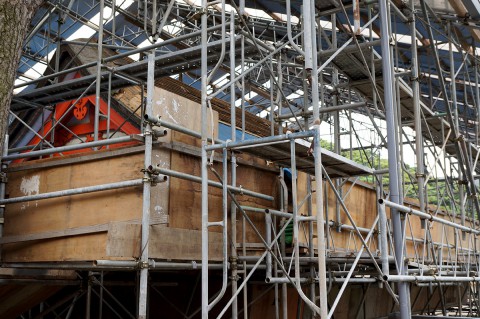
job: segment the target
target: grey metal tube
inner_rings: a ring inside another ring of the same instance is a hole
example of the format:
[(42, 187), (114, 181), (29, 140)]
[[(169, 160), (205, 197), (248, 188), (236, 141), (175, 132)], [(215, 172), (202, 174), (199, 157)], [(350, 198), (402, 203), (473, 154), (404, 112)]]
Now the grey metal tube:
[[(332, 53), (326, 61), (318, 68), (316, 70), (317, 75), (321, 73), (335, 58), (337, 56), (345, 49), (346, 49), (349, 44), (353, 41), (353, 37), (351, 37), (339, 48), (333, 52)], [(361, 32), (368, 27), (368, 26), (372, 24), (375, 19), (372, 19), (364, 25), (361, 30)], [(355, 46), (358, 48), (361, 44)], [(370, 44), (368, 41), (366, 44)], [(322, 54), (325, 52), (323, 50)], [(332, 16), (335, 17), (335, 15)], [(335, 33), (332, 34), (335, 35)]]
[[(458, 132), (460, 133), (459, 118), (458, 108), (457, 101), (457, 94), (455, 76), (455, 63), (453, 51), (453, 45), (451, 41), (449, 43), (449, 52), (450, 72), (450, 76), (451, 80), (450, 84), (451, 88), (451, 101), (453, 109), (454, 119), (454, 123)], [(462, 168), (458, 167), (458, 185), (460, 201), (460, 206), (461, 224), (465, 226), (465, 213), (464, 190), (463, 177)], [(448, 34), (451, 38), (452, 34), (452, 27), (450, 21), (448, 24)], [(458, 161), (458, 165), (463, 165), (462, 161)]]
[(209, 307), (210, 308), (214, 307), (223, 297), (226, 291), (228, 283), (228, 235), (227, 231), (228, 207), (227, 201), (228, 199), (227, 188), (228, 174), (227, 151), (225, 148), (223, 151), (223, 158), (222, 162), (223, 166), (222, 199), (222, 220), (219, 224), (221, 225), (222, 229), (222, 286), (219, 292), (214, 299), (210, 302)]
[(104, 21), (103, 17), (104, 9), (104, 0), (99, 0), (99, 25), (97, 45), (98, 46), (97, 50), (97, 66), (96, 89), (95, 103), (94, 126), (94, 141), (98, 141), (99, 137), (100, 105), (100, 101), (102, 73), (103, 46), (103, 29)]
[[(237, 282), (238, 278), (237, 263), (237, 209), (235, 204), (232, 200), (230, 207), (231, 241), (232, 248), (230, 252), (231, 256), (231, 290), (233, 296), (237, 291), (238, 286)], [(234, 80), (235, 76), (235, 40), (232, 35), (230, 38), (230, 77), (231, 81), (230, 92), (230, 116), (231, 134), (230, 138), (232, 141), (236, 141), (236, 109), (235, 105), (236, 97), (236, 88)], [(234, 188), (236, 185), (236, 156), (233, 151), (231, 154), (231, 184)], [(232, 303), (232, 319), (238, 319), (238, 300), (236, 297)], [(230, 33), (231, 35), (235, 33), (235, 13), (232, 9), (230, 16)]]
[[(315, 16), (313, 13), (313, 22), (312, 19), (312, 15), (311, 0), (303, 0), (303, 18), (304, 20), (302, 25), (304, 30), (304, 39), (305, 39), (304, 43), (305, 65), (305, 70), (312, 70), (314, 52), (311, 39), (312, 37), (312, 26), (315, 22)], [(316, 57), (316, 49), (315, 51), (315, 59)], [(288, 24), (291, 21), (287, 21)]]
[[(249, 73), (256, 69), (261, 65), (265, 63), (266, 61), (270, 59), (288, 45), (288, 42), (286, 42), (281, 45), (275, 48), (275, 51), (272, 52), (267, 55), (260, 60), (254, 65), (247, 69), (242, 69), (241, 74), (236, 77), (233, 81), (236, 82), (240, 80), (240, 79), (244, 79)], [(226, 84), (215, 90), (209, 97), (211, 99), (215, 97), (229, 87), (230, 85), (231, 84), (227, 83)], [(293, 38), (295, 38), (299, 37), (304, 32), (302, 31)], [(280, 96), (284, 93), (280, 90), (279, 91)], [(282, 97), (282, 96), (281, 96), (279, 100), (280, 101)], [(283, 98), (285, 98), (284, 94)]]
[[(175, 171), (168, 169), (157, 167), (158, 173), (169, 176), (201, 183), (203, 178), (180, 172)], [(236, 187), (228, 185), (227, 189), (237, 194), (241, 194), (270, 201), (274, 201), (274, 197), (267, 195), (251, 191), (240, 187)], [(223, 188), (221, 183), (208, 180), (208, 186), (219, 188)]]
[(88, 280), (87, 293), (86, 302), (85, 317), (86, 319), (90, 319), (91, 311), (91, 305), (92, 287), (92, 280), (91, 278), (93, 275), (91, 271), (89, 271), (88, 274)]
[[(170, 269), (174, 270), (193, 270), (201, 268), (201, 264), (195, 261), (187, 262), (160, 262), (150, 259), (149, 262), (149, 269), (166, 270)], [(94, 267), (112, 269), (129, 270), (133, 270), (138, 269), (139, 265), (138, 261), (107, 260), (106, 260), (94, 260)], [(221, 269), (223, 268), (222, 264), (209, 264), (208, 267), (210, 269)]]
[[(148, 270), (149, 249), (148, 251), (149, 233), (150, 217), (151, 185), (149, 173), (145, 171), (144, 175), (142, 213), (141, 246), (141, 263), (139, 289), (138, 312), (138, 319), (145, 319), (147, 316), (148, 279)], [(147, 116), (152, 114), (154, 93), (155, 50), (152, 50), (148, 56), (147, 92), (145, 111)], [(145, 153), (144, 164), (145, 168), (152, 166), (152, 150), (153, 134), (151, 124), (146, 121), (145, 134)]]
[(73, 145), (57, 147), (56, 148), (39, 150), (26, 153), (9, 155), (3, 157), (1, 161), (9, 161), (24, 158), (36, 157), (69, 151), (103, 146), (128, 142), (135, 140), (135, 136), (133, 135), (109, 139), (107, 139), (94, 142), (89, 142)]
[[(327, 263), (350, 263), (354, 261), (355, 257), (330, 257), (326, 259)], [(301, 264), (314, 263), (318, 263), (318, 258), (314, 257), (312, 258), (307, 256), (299, 257)], [(256, 262), (259, 257), (257, 256), (239, 256), (239, 261)], [(359, 263), (373, 263), (371, 257), (361, 257)], [(282, 259), (286, 262), (290, 262), (294, 259), (291, 257), (283, 257)], [(388, 257), (389, 262), (394, 262), (393, 255)], [(378, 256), (374, 259), (379, 260)]]
[[(312, 186), (312, 180), (311, 176), (307, 176), (306, 187), (308, 199), (307, 200), (307, 215), (311, 217), (313, 214), (313, 208), (312, 189), (311, 184)], [(315, 254), (314, 239), (314, 227), (313, 223), (308, 223), (308, 252), (310, 258), (314, 258)], [(313, 280), (310, 284), (310, 300), (316, 300), (316, 286)], [(309, 267), (310, 275), (311, 280), (316, 277), (315, 266), (312, 262)], [(312, 310), (311, 317), (314, 317), (314, 312)]]
[(423, 213), (417, 210), (382, 199), (378, 201), (395, 210), (410, 214), (415, 215), (422, 218), (440, 223), (446, 225), (468, 232), (478, 235), (480, 234), (480, 231), (472, 228), (443, 219), (427, 213)]
[(220, 144), (216, 144), (205, 147), (207, 151), (217, 150), (224, 148), (233, 149), (245, 147), (255, 146), (274, 143), (277, 142), (281, 142), (290, 140), (297, 139), (305, 138), (314, 136), (315, 132), (312, 130), (305, 131), (294, 133), (289, 133), (280, 135), (258, 138), (254, 139), (235, 142), (227, 142)]
[(470, 277), (448, 276), (420, 276), (398, 275), (385, 275), (384, 278), (386, 281), (393, 282), (480, 282), (480, 277)]
[(260, 213), (271, 214), (276, 216), (288, 218), (292, 217), (292, 215), (291, 213), (287, 213), (280, 211), (265, 208), (261, 208), (246, 206), (243, 205), (240, 207), (246, 211), (248, 211)]
[[(369, 48), (375, 46), (377, 46), (381, 44), (381, 40), (372, 40), (374, 41), (362, 42), (364, 43), (359, 43), (360, 48)], [(323, 59), (326, 58), (330, 57), (330, 56), (338, 51), (338, 49), (331, 49), (327, 50), (324, 50), (319, 53), (319, 58)], [(354, 45), (347, 46), (342, 49), (342, 53), (353, 53), (358, 52), (358, 46), (354, 44)]]
[(385, 207), (385, 203), (379, 203), (379, 236), (380, 246), (381, 258), (382, 270), (383, 274), (388, 275), (389, 273), (388, 251), (387, 226), (387, 219)]
[[(284, 232), (286, 228), (285, 224), (280, 231), (277, 234), (270, 245), (267, 247), (265, 252), (263, 252), (261, 256), (258, 256), (258, 259), (255, 264), (252, 268), (250, 272), (244, 279), (242, 283), (238, 288), (237, 292), (236, 293), (225, 305), (223, 309), (217, 317), (217, 319), (222, 318), (223, 314), (224, 315), (228, 308), (232, 303), (234, 299), (238, 296), (239, 292), (243, 289), (254, 272), (259, 266), (260, 264), (266, 256), (267, 255), (267, 251), (271, 250), (274, 244), (278, 241), (280, 237)], [(203, 317), (201, 318), (205, 318), (207, 317)]]
[[(357, 103), (352, 103), (346, 104), (327, 107), (320, 108), (319, 111), (320, 114), (327, 113), (344, 110), (352, 109), (357, 108), (364, 107), (368, 104), (365, 102), (355, 102)], [(313, 110), (309, 111), (303, 112), (305, 111), (298, 112), (293, 115), (298, 116), (309, 116), (313, 114)], [(292, 115), (290, 114), (285, 114), (283, 115), (279, 115), (275, 118), (279, 119), (287, 119), (292, 117)]]
[(142, 185), (143, 181), (142, 179), (137, 179), (135, 180), (125, 181), (114, 183), (83, 187), (65, 190), (26, 196), (12, 198), (0, 200), (0, 205), (39, 200), (68, 196), (94, 192), (110, 190), (128, 187), (132, 187)]
[[(265, 215), (265, 221), (266, 233), (265, 237), (266, 243), (270, 246), (272, 242), (272, 219), (271, 214), (267, 212)], [(266, 277), (268, 278), (272, 277), (272, 256), (270, 250), (267, 254), (266, 259), (266, 266), (267, 268), (266, 273)]]
[(207, 112), (207, 97), (208, 55), (207, 45), (208, 5), (208, 0), (201, 0), (201, 7), (203, 13), (201, 16), (201, 129), (201, 137), (202, 141), (201, 160), (201, 224), (202, 240), (201, 245), (202, 259), (201, 282), (201, 309), (201, 315), (203, 319), (209, 319), (209, 305), (208, 260), (208, 254), (209, 250), (208, 243), (208, 205), (208, 187), (207, 152), (206, 147), (208, 143), (207, 139), (208, 135), (207, 129), (208, 125)]
[[(334, 278), (326, 278), (326, 282), (327, 281), (335, 283), (343, 283), (347, 281), (351, 283), (374, 283), (379, 281), (378, 279), (373, 277), (369, 278), (368, 277), (364, 278), (350, 278), (347, 280), (347, 278), (338, 278), (332, 277)], [(287, 284), (291, 283), (288, 278), (282, 277), (274, 277), (269, 279), (268, 283), (275, 284)], [(309, 278), (300, 278), (300, 283), (304, 284), (309, 282)]]
[(298, 237), (299, 233), (299, 221), (297, 199), (297, 173), (296, 162), (295, 143), (295, 139), (290, 141), (291, 162), (292, 184), (292, 193), (293, 215), (293, 235), (294, 255), (295, 277), (294, 281), (299, 295), (306, 304), (316, 313), (320, 314), (320, 308), (304, 294), (301, 286), (300, 279), (300, 265), (299, 256), (300, 254)]
[[(318, 260), (318, 265), (320, 307), (320, 312), (321, 318), (327, 318), (328, 312), (328, 305), (327, 300), (328, 292), (327, 288), (326, 261), (324, 222), (323, 202), (322, 193), (323, 195), (322, 184), (323, 181), (322, 176), (321, 151), (319, 118), (315, 118), (315, 122), (314, 129), (315, 133), (314, 138), (314, 153), (315, 175), (315, 194), (316, 206), (317, 228), (317, 238)], [(318, 104), (314, 109), (318, 107)]]
[[(342, 285), (331, 307), (327, 319), (332, 318), (333, 314), (348, 283), (363, 252), (364, 248), (364, 246), (363, 245), (357, 254), (357, 255), (352, 265), (350, 270), (345, 278), (345, 282)], [(379, 219), (378, 215), (376, 219), (374, 222), (370, 231), (365, 239), (365, 242), (368, 242), (373, 233), (377, 223)]]
[[(341, 153), (340, 125), (340, 115), (339, 111), (335, 111), (333, 115), (334, 127), (333, 135), (334, 147), (333, 151), (337, 154)], [(334, 215), (336, 224), (339, 225), (341, 224), (340, 204), (338, 199), (336, 199), (334, 204), (335, 211)], [(332, 32), (332, 50), (337, 51), (338, 47), (338, 43), (337, 36), (336, 32)], [(332, 83), (335, 87), (338, 83), (338, 71), (335, 67), (332, 71)], [(334, 179), (335, 187), (339, 192), (342, 197), (343, 190), (338, 179)], [(332, 107), (336, 107), (338, 104), (338, 94), (332, 94)], [(336, 17), (332, 17), (332, 23), (337, 23)], [(339, 93), (338, 88), (332, 93)], [(339, 233), (341, 230), (338, 226), (336, 230)], [(336, 52), (332, 53), (336, 55)]]
[[(118, 59), (124, 58), (134, 54), (146, 52), (150, 50), (182, 41), (190, 38), (199, 36), (201, 33), (201, 31), (195, 31), (195, 32), (184, 34), (186, 35), (180, 35), (173, 38), (144, 47), (135, 49), (103, 59), (104, 62), (106, 63), (114, 61)], [(97, 66), (97, 61), (89, 63), (75, 67), (55, 73), (50, 75), (44, 76), (34, 80), (16, 85), (15, 84), (14, 89), (34, 84), (45, 80), (54, 78), (59, 76), (68, 74), (73, 72), (82, 70), (88, 68)], [(206, 29), (211, 32), (221, 28), (220, 24)]]
[(287, 19), (287, 32), (288, 42), (299, 54), (304, 55), (305, 55), (305, 52), (301, 50), (301, 49), (294, 41), (294, 40), (292, 36), (291, 23), (291, 5), (290, 0), (286, 0), (286, 12), (287, 16), (286, 21)]
[[(388, 145), (389, 179), (390, 199), (395, 203), (401, 203), (399, 184), (400, 179), (398, 167), (397, 148), (397, 132), (395, 122), (395, 112), (393, 85), (394, 81), (390, 51), (390, 20), (387, 7), (387, 1), (379, 1), (381, 33), (382, 67), (383, 71), (384, 87), (384, 102), (386, 114)], [(401, 275), (405, 274), (406, 268), (403, 247), (404, 237), (403, 239), (402, 223), (400, 216), (395, 209), (391, 209), (391, 213), (396, 261)], [(409, 287), (406, 282), (399, 282), (398, 287), (399, 306), (401, 319), (410, 319), (410, 312)]]
[[(221, 16), (220, 22), (219, 22), (221, 26), (221, 33), (220, 37), (221, 41), (221, 49), (220, 56), (218, 59), (217, 63), (211, 68), (209, 73), (207, 77), (207, 83), (210, 83), (217, 70), (223, 63), (226, 53), (226, 21), (225, 4), (225, 0), (219, 0), (221, 4), (220, 16)], [(234, 34), (230, 33), (230, 38), (235, 38)]]
[[(201, 138), (201, 133), (199, 133), (195, 131), (176, 124), (159, 119), (155, 119), (155, 123), (160, 126), (171, 129), (175, 131), (189, 135), (197, 138)], [(225, 141), (218, 139), (214, 139), (215, 143), (224, 143)], [(211, 138), (207, 138), (208, 142), (211, 142), (212, 140)]]
[[(249, 33), (243, 30), (239, 30), (239, 34), (245, 37), (246, 37), (255, 43), (255, 44), (269, 52), (273, 52), (275, 51), (275, 47), (272, 46), (264, 42), (263, 42), (257, 38), (254, 37)], [(232, 79), (234, 78), (233, 76)]]
[(53, 7), (48, 11), (46, 12), (42, 18), (27, 35), (25, 40), (24, 41), (25, 44), (28, 44), (30, 41), (35, 35), (43, 26), (45, 22), (46, 22), (51, 18), (51, 14), (55, 12), (57, 8)]
[[(271, 213), (271, 214), (276, 216), (288, 218), (292, 217), (292, 213), (287, 213), (280, 211), (272, 209), (267, 208), (269, 209), (255, 207), (245, 206), (243, 205), (240, 207), (246, 211), (249, 211), (261, 213)], [(342, 229), (349, 230), (355, 230), (355, 227), (345, 224), (338, 226)], [(370, 230), (370, 229), (363, 227), (358, 227), (357, 225), (357, 229), (362, 233), (368, 234)], [(332, 227), (336, 225), (334, 221), (328, 221), (328, 226), (328, 227)], [(312, 217), (310, 216), (306, 218), (310, 219)], [(327, 223), (324, 219), (324, 224), (327, 224)]]
[[(416, 169), (416, 174), (418, 189), (419, 206), (421, 211), (425, 213), (425, 187), (424, 183), (425, 179), (424, 164), (423, 135), (422, 130), (422, 118), (420, 102), (420, 92), (418, 62), (417, 41), (411, 41), (411, 55), (412, 89), (414, 109), (414, 127), (416, 136), (415, 137)], [(410, 0), (410, 9), (412, 9), (410, 16), (411, 30), (411, 36), (414, 40), (416, 36), (416, 26), (415, 28), (416, 15), (414, 7), (414, 1)], [(421, 220), (421, 227), (425, 229), (425, 221)], [(398, 8), (394, 5), (393, 7), (398, 10)]]

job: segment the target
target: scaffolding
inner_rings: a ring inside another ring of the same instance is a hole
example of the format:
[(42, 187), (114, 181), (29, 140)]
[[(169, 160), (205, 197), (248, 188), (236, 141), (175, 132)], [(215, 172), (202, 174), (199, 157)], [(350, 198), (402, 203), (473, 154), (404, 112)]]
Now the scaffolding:
[[(80, 262), (7, 262), (2, 267), (20, 269), (68, 269), (77, 271), (79, 278), (64, 284), (75, 286), (87, 279), (87, 288), (73, 291), (57, 305), (39, 309), (37, 318), (45, 316), (59, 308), (69, 319), (78, 300), (85, 297), (87, 319), (92, 315), (91, 300), (98, 294), (99, 318), (106, 307), (119, 317), (147, 318), (150, 310), (149, 293), (153, 293), (152, 274), (168, 271), (200, 270), (201, 306), (191, 311), (193, 292), (187, 309), (177, 309), (180, 317), (248, 318), (248, 310), (264, 295), (250, 296), (248, 287), (263, 277), (265, 294), (274, 290), (275, 318), (289, 318), (289, 290), (294, 289), (304, 306), (304, 318), (332, 318), (346, 290), (357, 284), (364, 290), (356, 315), (365, 318), (367, 291), (375, 284), (388, 296), (390, 310), (403, 319), (453, 314), (462, 317), (479, 317), (480, 289), (478, 241), (480, 204), (478, 198), (480, 99), (477, 47), (480, 13), (471, 0), (451, 1), (451, 6), (439, 1), (315, 1), (311, 0), (278, 2), (266, 1), (168, 1), (47, 0), (37, 13), (25, 42), (10, 112), (10, 131), (2, 159), (2, 178), (8, 175), (10, 162), (21, 159), (35, 159), (77, 150), (93, 151), (118, 144), (140, 142), (144, 156), (143, 175), (131, 180), (10, 198), (5, 197), (7, 178), (0, 179), (0, 219), (10, 204), (142, 186), (141, 253), (139, 260), (100, 260)], [(175, 177), (201, 184), (201, 262), (156, 260), (149, 255), (152, 187)], [(153, 110), (155, 80), (170, 76), (200, 91), (200, 133), (157, 116)], [(71, 132), (80, 143), (59, 146), (54, 144), (55, 130), (64, 127), (60, 119), (38, 129), (31, 120), (55, 112), (55, 104), (73, 100), (65, 114), (72, 112), (77, 104), (90, 95), (95, 97), (94, 134), (90, 142)], [(196, 176), (157, 166), (151, 154), (156, 139), (175, 131), (200, 139), (201, 175)], [(126, 118), (139, 116), (141, 133), (118, 137), (119, 128), (101, 128), (101, 122), (111, 123), (111, 99), (116, 90), (134, 85), (141, 88), (141, 105)], [(249, 154), (275, 164), (279, 188), (277, 195), (244, 188), (237, 181), (238, 154)], [(370, 225), (361, 227), (346, 201), (352, 189), (363, 182), (366, 177), (377, 194)], [(136, 273), (136, 309), (128, 309), (102, 282), (107, 271)], [(229, 104), (229, 136), (221, 141), (211, 130), (211, 112), (216, 98)], [(85, 47), (97, 48), (96, 58), (78, 65), (60, 65), (62, 46), (78, 46), (76, 60)], [(210, 228), (221, 228), (222, 262), (212, 262), (209, 247)], [(248, 137), (248, 115), (252, 113), (268, 121), (267, 135)], [(208, 197), (212, 188), (221, 189), (222, 220), (212, 220)], [(335, 234), (344, 232), (354, 242), (344, 255), (336, 255)], [(256, 255), (247, 254), (245, 228), (252, 229), (261, 245)], [(270, 201), (271, 207), (252, 207), (238, 201), (239, 195)], [(72, 40), (67, 37), (83, 24), (93, 31), (88, 39)], [(25, 132), (40, 139), (36, 145), (26, 146), (18, 132)], [(251, 218), (252, 214), (263, 216), (265, 229), (260, 229)], [(285, 248), (285, 233), (292, 228), (292, 248)], [(417, 301), (425, 290), (429, 295), (419, 311)], [(43, 65), (46, 71), (33, 76), (34, 64)], [(100, 109), (101, 98), (109, 100), (106, 115)], [(445, 295), (454, 292), (455, 306), (448, 305)], [(440, 227), (440, 242), (432, 234), (432, 226)], [(69, 73), (89, 71), (81, 77), (69, 78)], [(113, 299), (113, 305), (103, 301), (107, 295)], [(15, 242), (7, 236), (1, 244)], [(430, 304), (437, 293), (440, 302)], [(11, 282), (22, 283), (24, 279), (13, 278)], [(63, 233), (49, 237), (76, 235)], [(360, 153), (361, 163), (353, 156)]]

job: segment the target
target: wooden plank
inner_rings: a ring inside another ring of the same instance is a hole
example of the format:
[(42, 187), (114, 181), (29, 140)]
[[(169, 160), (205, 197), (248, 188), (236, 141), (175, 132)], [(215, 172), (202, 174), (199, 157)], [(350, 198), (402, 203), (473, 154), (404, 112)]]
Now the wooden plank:
[[(141, 255), (141, 225), (136, 224), (122, 223), (112, 223), (109, 225), (108, 234), (106, 248), (106, 255), (109, 257), (127, 257), (136, 258)], [(150, 238), (151, 241), (154, 238)], [(149, 250), (149, 254), (151, 258), (151, 256)]]
[[(160, 88), (155, 88), (152, 114), (155, 116), (159, 116), (164, 120), (181, 126), (201, 134), (201, 108), (200, 104), (186, 98)], [(201, 147), (201, 140), (182, 133), (170, 130), (166, 136), (159, 139), (161, 141), (175, 141), (197, 146)], [(218, 113), (214, 111), (207, 113), (208, 132), (210, 138), (213, 132), (213, 138), (218, 138)]]
[[(170, 203), (175, 203), (170, 210), (170, 226), (178, 228), (201, 230), (201, 184), (186, 180), (172, 178), (170, 184)], [(265, 194), (272, 195), (274, 191), (277, 180), (276, 174), (267, 172), (261, 172), (257, 169), (240, 165), (237, 168), (237, 186), (240, 185), (246, 189)], [(194, 157), (174, 152), (172, 154), (171, 169), (196, 176), (200, 176), (200, 160)], [(209, 187), (209, 209), (210, 221), (218, 221), (222, 219), (222, 198), (221, 189)], [(236, 195), (237, 200), (243, 205), (256, 207), (271, 208), (276, 205), (272, 202), (243, 195)], [(259, 230), (262, 235), (265, 236), (265, 215), (253, 212), (247, 212), (249, 217)], [(260, 243), (261, 241), (252, 228), (247, 222), (246, 230), (247, 242)], [(242, 223), (238, 221), (237, 226), (237, 237), (240, 241), (242, 231), (241, 227)], [(213, 167), (220, 175), (222, 171), (221, 165), (215, 163)], [(209, 178), (214, 181), (219, 181), (210, 171)], [(237, 210), (237, 221), (242, 219), (241, 213)], [(220, 228), (217, 227), (210, 230), (220, 232)], [(187, 214), (184, 212), (191, 212)]]
[[(149, 253), (149, 257), (153, 258), (175, 260), (201, 260), (201, 232), (196, 230), (174, 228), (157, 225), (152, 225), (150, 228)], [(107, 252), (108, 257), (128, 257), (139, 258), (141, 250), (140, 244), (141, 234), (141, 225), (125, 223), (112, 223), (108, 231)], [(209, 259), (213, 261), (222, 261), (222, 235), (214, 232), (209, 232)]]
[[(105, 223), (103, 224), (99, 224), (82, 227), (70, 228), (62, 230), (53, 231), (38, 233), (22, 235), (11, 236), (7, 236), (0, 239), (0, 244), (16, 243), (20, 242), (40, 240), (47, 239), (90, 234), (94, 233), (107, 232), (109, 228), (110, 223)], [(155, 216), (155, 215), (150, 218), (150, 225), (167, 224), (168, 222), (168, 215), (163, 215)], [(140, 224), (142, 222), (138, 219), (136, 220), (124, 221), (129, 222), (136, 224)]]
[[(126, 221), (141, 218), (142, 192), (142, 187), (136, 187), (109, 191), (7, 205), (5, 215), (4, 236), (25, 236), (52, 232), (55, 236), (65, 230), (105, 224), (111, 221)], [(12, 198), (30, 194), (45, 193), (54, 191), (115, 182), (134, 179), (142, 176), (141, 170), (143, 166), (143, 154), (133, 154), (119, 157), (109, 158), (58, 167), (54, 167), (10, 173), (7, 188), (7, 195)], [(2, 258), (3, 262), (31, 261), (95, 260), (105, 257), (106, 233), (97, 233), (46, 239), (32, 242), (14, 243), (2, 245)]]
[[(150, 211), (151, 225), (152, 223), (152, 219), (157, 219), (161, 221), (156, 224), (165, 224), (164, 219), (168, 224), (169, 213), (170, 181), (169, 177), (166, 182), (159, 183), (155, 186), (151, 188), (150, 193), (151, 193), (150, 200)], [(161, 148), (154, 148), (152, 151), (152, 157), (151, 161), (152, 165), (157, 165), (163, 168), (170, 169), (170, 159), (171, 155), (169, 150)]]
[(16, 243), (21, 242), (32, 241), (46, 239), (63, 237), (89, 234), (94, 233), (107, 232), (109, 223), (104, 223), (106, 224), (101, 224), (60, 230), (38, 233), (32, 234), (7, 236), (0, 239), (0, 244)]
[(5, 170), (8, 173), (37, 169), (42, 169), (59, 166), (76, 164), (83, 162), (94, 161), (113, 157), (126, 156), (130, 154), (140, 153), (144, 153), (144, 144), (139, 146), (120, 148), (105, 150), (101, 150), (84, 155), (74, 154), (67, 155), (62, 157), (48, 158), (12, 164)]

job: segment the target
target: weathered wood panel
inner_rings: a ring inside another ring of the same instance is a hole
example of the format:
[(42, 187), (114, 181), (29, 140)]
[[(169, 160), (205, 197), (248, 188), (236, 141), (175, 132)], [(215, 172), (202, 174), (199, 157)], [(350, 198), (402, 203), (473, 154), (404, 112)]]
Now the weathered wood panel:
[[(158, 225), (154, 225), (150, 227), (149, 257), (153, 258), (173, 260), (201, 260), (201, 232), (195, 230), (174, 228)], [(141, 247), (140, 243), (141, 233), (141, 225), (137, 224), (121, 223), (112, 223), (108, 232), (107, 249), (107, 253), (108, 257), (133, 257), (138, 258), (141, 254)], [(211, 232), (209, 234), (209, 259), (215, 261), (222, 261), (222, 234)]]
[[(135, 187), (115, 190), (7, 205), (5, 215), (4, 236), (9, 236), (45, 233), (104, 224), (114, 220), (126, 220), (139, 219), (141, 215), (142, 187)], [(123, 181), (141, 178), (142, 174), (140, 171), (143, 166), (143, 157), (141, 153), (91, 162), (84, 162), (63, 166), (14, 172), (9, 175), (9, 182), (7, 188), (7, 196), (16, 197)], [(11, 243), (3, 246), (3, 261), (52, 261), (75, 260), (88, 260), (101, 258), (105, 256), (106, 233), (96, 233), (92, 234), (22, 243)]]

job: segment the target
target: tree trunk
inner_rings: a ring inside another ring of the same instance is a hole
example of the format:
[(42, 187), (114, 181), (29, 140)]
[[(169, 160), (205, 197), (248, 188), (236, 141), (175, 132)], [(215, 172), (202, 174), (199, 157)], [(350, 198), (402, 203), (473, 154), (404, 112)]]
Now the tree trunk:
[(0, 0), (0, 94), (0, 150), (3, 149), (4, 141), (8, 126), (8, 113), (12, 97), (14, 83), (16, 76), (16, 71), (20, 60), (23, 43), (27, 31), (32, 17), (36, 10), (43, 0)]

